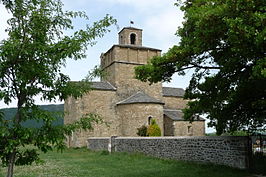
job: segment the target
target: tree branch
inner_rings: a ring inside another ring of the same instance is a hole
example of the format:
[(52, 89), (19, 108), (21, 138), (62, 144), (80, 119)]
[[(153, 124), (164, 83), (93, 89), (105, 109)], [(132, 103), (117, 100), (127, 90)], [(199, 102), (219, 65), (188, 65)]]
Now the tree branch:
[(201, 66), (196, 64), (190, 63), (188, 63), (192, 65), (193, 66), (189, 66), (174, 70), (176, 71), (174, 72), (180, 72), (185, 70), (194, 68), (207, 69), (221, 69), (222, 67), (208, 66)]
[(215, 66), (203, 66), (193, 63), (188, 63), (190, 64), (194, 67), (202, 69), (220, 69), (223, 67)]

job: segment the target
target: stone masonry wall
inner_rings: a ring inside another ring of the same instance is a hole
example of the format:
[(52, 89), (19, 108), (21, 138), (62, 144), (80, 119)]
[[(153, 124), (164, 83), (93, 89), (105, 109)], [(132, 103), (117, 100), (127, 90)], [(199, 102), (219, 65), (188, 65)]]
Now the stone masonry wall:
[(122, 136), (138, 136), (137, 133), (137, 128), (139, 128), (143, 125), (148, 125), (148, 119), (150, 116), (155, 119), (161, 130), (162, 136), (163, 134), (163, 118), (162, 120), (163, 114), (163, 106), (160, 104), (144, 103), (146, 104), (138, 103), (136, 104), (117, 105), (117, 109), (118, 115), (122, 121)]
[(101, 65), (104, 69), (107, 74), (106, 78), (102, 78), (103, 81), (107, 81), (117, 88), (117, 96), (116, 101), (118, 102), (129, 97), (139, 91), (141, 91), (157, 99), (162, 100), (162, 83), (158, 83), (156, 84), (150, 85), (146, 82), (142, 82), (136, 79), (135, 78), (135, 68), (141, 64), (146, 64), (149, 59), (154, 56), (159, 56), (161, 51), (151, 50), (142, 50), (129, 48), (125, 48), (117, 46), (113, 47), (101, 57)]
[(93, 90), (86, 94), (81, 98), (76, 99), (69, 97), (65, 102), (65, 111), (68, 111), (64, 118), (64, 124), (68, 124), (80, 119), (83, 114), (90, 113), (95, 113), (101, 116), (104, 122), (108, 123), (109, 127), (105, 123), (99, 124), (93, 124), (93, 130), (89, 131), (79, 131), (73, 132), (72, 136), (68, 138), (67, 146), (79, 147), (86, 146), (86, 141), (88, 137), (104, 137), (113, 135), (117, 135), (121, 136), (120, 131), (121, 125), (121, 121), (117, 115), (116, 117), (115, 110), (115, 96), (116, 96), (114, 91)]
[(101, 78), (101, 81), (107, 81), (113, 85), (114, 87), (116, 83), (115, 83), (117, 75), (114, 73), (116, 73), (115, 70), (115, 65), (114, 67), (113, 65), (116, 63), (114, 63), (112, 66), (113, 66), (113, 67), (108, 67), (104, 69), (104, 72), (107, 74), (103, 77), (105, 78)]
[(174, 129), (174, 135), (177, 136), (204, 136), (205, 134), (205, 121), (193, 121), (191, 124), (190, 121), (176, 121), (173, 123)]
[(124, 30), (119, 33), (119, 40), (118, 38), (119, 44), (130, 44), (130, 34), (133, 33), (136, 35), (136, 44), (134, 45), (138, 45), (141, 46), (142, 44), (142, 30), (134, 30), (136, 29), (132, 30), (129, 29), (125, 30)]
[(143, 64), (147, 64), (148, 60), (150, 59), (154, 56), (158, 56), (160, 55), (160, 51), (152, 50), (143, 50), (135, 48), (127, 48), (116, 46), (112, 52), (114, 52), (115, 61), (122, 61), (134, 63)]
[(88, 149), (95, 150), (95, 151), (102, 150), (108, 150), (108, 146), (110, 142), (110, 137), (98, 137), (94, 138), (89, 138), (88, 144), (87, 145)]
[(165, 96), (164, 95), (163, 100), (165, 104), (165, 108), (170, 109), (176, 109), (178, 110), (183, 109), (187, 107), (188, 100), (184, 100), (183, 98), (177, 97), (173, 97)]
[[(226, 137), (221, 137), (153, 137), (119, 137), (115, 138), (109, 146), (117, 152), (140, 152), (149, 155), (161, 158), (175, 159), (178, 160), (192, 161), (225, 165), (241, 169), (248, 168), (249, 164), (248, 157), (248, 137)], [(100, 144), (103, 142), (98, 141), (94, 138), (90, 138), (88, 141), (88, 147), (92, 150), (99, 150)], [(107, 144), (106, 146), (107, 141), (104, 141), (104, 147), (106, 147), (101, 150), (106, 150)]]
[(147, 64), (148, 60), (155, 56), (160, 56), (161, 54), (161, 52), (157, 50), (152, 50), (146, 49), (144, 50), (136, 48), (127, 48), (118, 46), (114, 46), (110, 49), (107, 52), (101, 56), (101, 64), (102, 68), (110, 67), (110, 65), (114, 62), (126, 62), (136, 64)]
[[(107, 74), (106, 78), (102, 78), (102, 80), (107, 81), (117, 88), (117, 100), (118, 102), (129, 97), (139, 91), (141, 91), (157, 99), (162, 100), (162, 83), (159, 83), (151, 85), (147, 82), (142, 82), (136, 79), (135, 78), (135, 68), (141, 64), (146, 64), (149, 58), (160, 55), (160, 51), (148, 50), (143, 50), (124, 48), (116, 46), (114, 48), (109, 50), (108, 52), (103, 55), (101, 61), (101, 65), (104, 69)], [(115, 64), (114, 61), (118, 61)]]
[(121, 64), (118, 63), (114, 64), (116, 68), (116, 80), (117, 96), (121, 99), (117, 101), (119, 101), (123, 100), (136, 93), (139, 91), (141, 91), (152, 97), (153, 97), (159, 100), (162, 100), (162, 84), (160, 83), (149, 85), (149, 83), (147, 82), (142, 82), (134, 78), (134, 69), (137, 65), (125, 64)]
[(168, 117), (166, 116), (163, 117), (164, 127), (164, 136), (174, 136), (174, 124), (173, 126), (174, 122), (174, 121)]

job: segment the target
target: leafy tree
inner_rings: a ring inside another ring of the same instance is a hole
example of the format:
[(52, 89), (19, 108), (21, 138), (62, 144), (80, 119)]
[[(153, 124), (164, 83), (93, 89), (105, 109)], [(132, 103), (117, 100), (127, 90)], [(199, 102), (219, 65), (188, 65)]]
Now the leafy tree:
[[(108, 31), (108, 27), (116, 22), (113, 18), (108, 15), (98, 22), (94, 22), (91, 26), (87, 25), (85, 29), (76, 31), (70, 36), (64, 35), (64, 30), (73, 29), (72, 19), (78, 17), (88, 20), (88, 18), (84, 12), (75, 12), (69, 11), (65, 13), (62, 9), (62, 3), (58, 0), (22, 0), (6, 1), (2, 0), (8, 11), (12, 14), (12, 18), (7, 21), (9, 26), (6, 30), (9, 36), (7, 40), (2, 40), (0, 44), (0, 100), (8, 105), (13, 100), (17, 100), (17, 112), (11, 121), (6, 121), (3, 117), (3, 113), (0, 113), (0, 157), (3, 165), (8, 165), (7, 177), (13, 176), (13, 171), (14, 165), (21, 165), (30, 164), (38, 159), (38, 149), (45, 152), (54, 148), (61, 150), (65, 147), (65, 135), (69, 135), (73, 130), (82, 128), (83, 129), (92, 129), (92, 122), (99, 122), (100, 118), (96, 115), (91, 114), (85, 115), (78, 121), (66, 126), (53, 126), (52, 123), (56, 118), (55, 114), (41, 108), (35, 104), (34, 98), (38, 95), (43, 100), (50, 101), (63, 100), (69, 96), (78, 97), (89, 90), (89, 85), (85, 82), (79, 85), (69, 82), (69, 77), (61, 72), (61, 67), (65, 65), (67, 60), (72, 59), (76, 60), (84, 58), (87, 46), (95, 44), (96, 37), (101, 37)], [(30, 128), (22, 126), (23, 122), (32, 119), (44, 122), (40, 128)], [(31, 148), (26, 145), (34, 145), (36, 148)]]
[(194, 72), (190, 81), (189, 87), (186, 89), (185, 98), (193, 100), (184, 111), (186, 119), (194, 120), (192, 114), (207, 114), (210, 121), (209, 126), (215, 126), (218, 134), (225, 132), (231, 132), (247, 128), (251, 131), (261, 127), (266, 124), (266, 55), (265, 47), (266, 25), (266, 1), (250, 0), (187, 0), (178, 4), (184, 12), (184, 18), (183, 27), (179, 28), (177, 32), (181, 39), (180, 43), (170, 48), (168, 52), (159, 57), (154, 57), (147, 65), (141, 66), (136, 69), (136, 77), (143, 81), (148, 81), (154, 83), (161, 81), (170, 81), (172, 74), (185, 75), (187, 70), (192, 69)]

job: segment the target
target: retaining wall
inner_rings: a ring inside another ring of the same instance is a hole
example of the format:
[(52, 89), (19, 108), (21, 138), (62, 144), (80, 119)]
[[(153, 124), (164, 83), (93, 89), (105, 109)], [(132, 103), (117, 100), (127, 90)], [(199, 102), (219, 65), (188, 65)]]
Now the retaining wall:
[(248, 168), (249, 164), (248, 156), (249, 150), (248, 142), (249, 144), (248, 137), (223, 137), (225, 136), (217, 137), (210, 137), (207, 136), (203, 137), (140, 137), (128, 137), (96, 138), (88, 138), (88, 148), (94, 150), (106, 150), (118, 152), (140, 152), (149, 155), (161, 158), (166, 158), (179, 160), (192, 161), (225, 165), (241, 169)]

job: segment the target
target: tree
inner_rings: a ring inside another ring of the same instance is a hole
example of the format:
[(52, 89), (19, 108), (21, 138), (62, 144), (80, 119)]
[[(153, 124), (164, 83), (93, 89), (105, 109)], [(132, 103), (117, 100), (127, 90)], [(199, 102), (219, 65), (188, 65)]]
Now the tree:
[[(17, 100), (17, 113), (11, 121), (4, 120), (2, 112), (0, 115), (0, 157), (3, 164), (8, 166), (7, 177), (13, 176), (13, 171), (14, 165), (21, 165), (30, 164), (38, 159), (38, 149), (44, 152), (54, 149), (62, 150), (65, 146), (65, 135), (69, 135), (73, 130), (81, 128), (88, 129), (92, 129), (92, 122), (100, 122), (99, 116), (91, 114), (85, 115), (78, 121), (68, 125), (62, 126), (53, 126), (52, 122), (56, 119), (56, 115), (47, 111), (41, 109), (35, 103), (34, 99), (37, 95), (41, 97), (41, 100), (52, 101), (59, 99), (64, 101), (68, 96), (79, 97), (89, 90), (89, 85), (86, 81), (81, 84), (75, 84), (71, 83), (69, 77), (61, 72), (61, 68), (65, 65), (67, 60), (72, 59), (76, 60), (84, 58), (86, 49), (88, 45), (94, 45), (96, 37), (101, 37), (108, 31), (108, 27), (117, 21), (108, 15), (98, 22), (94, 22), (91, 26), (87, 25), (85, 29), (76, 31), (70, 36), (64, 35), (64, 30), (73, 29), (72, 19), (78, 17), (88, 20), (88, 18), (84, 12), (75, 12), (69, 11), (65, 13), (62, 9), (62, 3), (58, 0), (25, 0), (3, 1), (8, 11), (12, 14), (12, 18), (8, 20), (9, 27), (6, 29), (9, 35), (8, 39), (0, 41), (0, 100), (8, 105), (13, 100)], [(31, 128), (23, 127), (22, 123), (29, 119), (33, 119), (44, 122), (41, 128)], [(32, 149), (29, 145), (35, 145)]]
[(193, 69), (193, 74), (185, 94), (185, 98), (193, 100), (184, 111), (186, 119), (194, 120), (192, 115), (206, 114), (210, 121), (209, 126), (214, 126), (219, 134), (243, 129), (252, 131), (265, 125), (266, 121), (266, 58), (265, 54), (266, 18), (266, 1), (248, 0), (228, 0), (224, 1), (216, 0), (187, 0), (178, 4), (184, 12), (184, 18), (183, 27), (179, 28), (177, 32), (181, 39), (180, 43), (174, 46), (166, 53), (159, 57), (155, 57), (146, 65), (136, 68), (136, 78), (153, 83), (161, 81), (170, 81), (173, 74), (184, 75), (188, 69)]
[(157, 124), (155, 119), (152, 119), (151, 122), (152, 123), (148, 126), (147, 131), (147, 135), (151, 137), (156, 136), (161, 136), (161, 130), (158, 124)]

